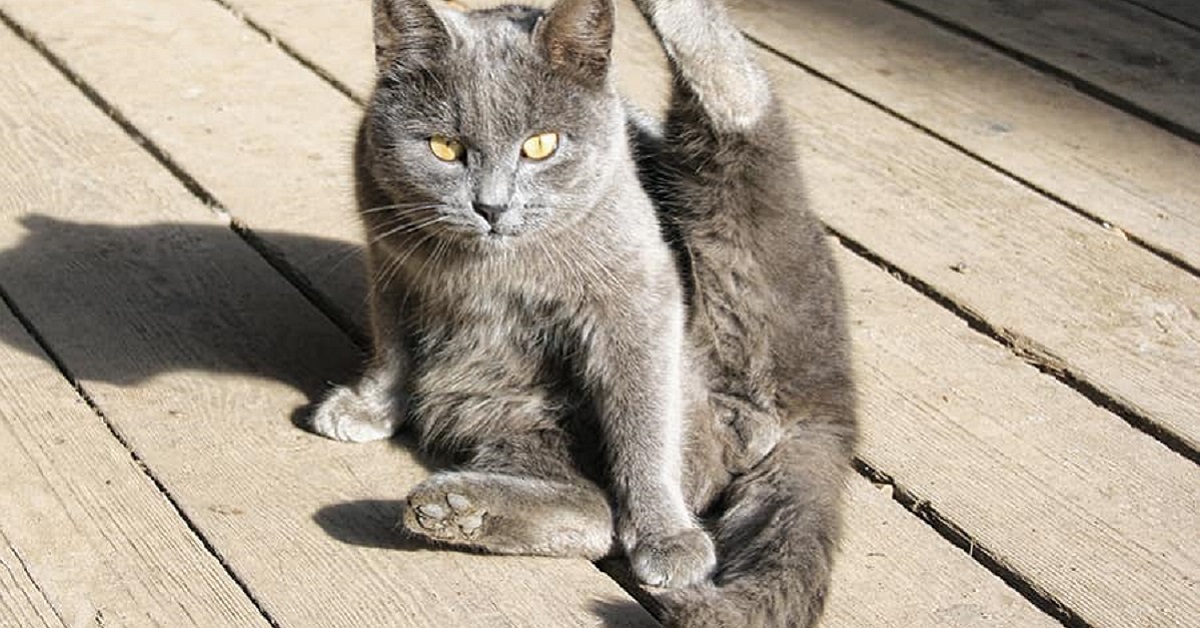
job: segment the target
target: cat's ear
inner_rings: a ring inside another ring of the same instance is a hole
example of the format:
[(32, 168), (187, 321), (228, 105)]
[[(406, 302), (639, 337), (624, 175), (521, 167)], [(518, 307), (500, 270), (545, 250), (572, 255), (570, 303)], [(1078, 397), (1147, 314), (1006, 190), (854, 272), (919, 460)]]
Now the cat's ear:
[(614, 9), (612, 0), (559, 0), (538, 24), (534, 37), (553, 68), (591, 86), (600, 86), (606, 81), (610, 63), (614, 24)]
[(393, 67), (416, 69), (426, 67), (446, 52), (452, 44), (452, 39), (446, 25), (426, 0), (373, 0), (374, 37), (377, 68), (381, 73)]

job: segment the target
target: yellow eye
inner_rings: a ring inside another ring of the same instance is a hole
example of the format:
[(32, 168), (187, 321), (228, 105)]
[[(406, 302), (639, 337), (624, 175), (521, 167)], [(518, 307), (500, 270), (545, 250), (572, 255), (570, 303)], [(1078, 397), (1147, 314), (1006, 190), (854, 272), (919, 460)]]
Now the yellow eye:
[(464, 148), (460, 141), (440, 135), (434, 135), (429, 140), (430, 151), (440, 160), (448, 162), (456, 161), (461, 158)]
[(557, 148), (559, 137), (557, 133), (549, 132), (541, 133), (530, 137), (522, 144), (522, 154), (526, 157), (533, 160), (543, 160), (553, 155)]

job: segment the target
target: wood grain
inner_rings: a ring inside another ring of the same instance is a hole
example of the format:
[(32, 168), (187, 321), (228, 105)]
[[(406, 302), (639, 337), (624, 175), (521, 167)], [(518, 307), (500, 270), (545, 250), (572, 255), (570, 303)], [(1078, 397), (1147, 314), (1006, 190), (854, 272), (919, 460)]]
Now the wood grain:
[[(292, 626), (595, 626), (647, 626), (655, 622), (608, 578), (584, 561), (488, 557), (432, 550), (401, 540), (393, 529), (404, 493), (428, 472), (409, 450), (386, 442), (358, 448), (325, 440), (296, 429), (287, 418), (332, 380), (348, 379), (359, 359), (351, 343), (241, 240), (34, 52), (6, 31), (0, 37), (4, 81), (0, 88), (0, 185), (6, 195), (0, 227), (0, 283), (104, 411), (123, 438), (176, 499), (182, 509), (277, 623)], [(202, 588), (196, 574), (172, 571), (164, 580)], [(338, 241), (293, 236), (313, 249), (324, 251), (341, 246)], [(5, 336), (4, 343), (20, 353), (19, 340)], [(151, 599), (137, 599), (149, 611)]]
[(52, 606), (38, 586), (30, 576), (20, 556), (11, 545), (6, 537), (0, 531), (0, 626), (18, 628), (66, 628), (66, 624), (56, 615)]
[(763, 59), (789, 96), (786, 107), (800, 133), (813, 205), (830, 226), (929, 285), (972, 316), (987, 322), (997, 333), (1042, 364), (1082, 380), (1172, 434), (1192, 450), (1200, 449), (1200, 426), (1193, 417), (1200, 402), (1200, 334), (1200, 280), (1126, 241), (1120, 234), (1091, 223), (933, 139), (774, 58)]
[[(263, 617), (125, 450), (49, 361), (6, 309), (0, 313), (0, 436), (0, 490), (6, 497), (0, 516), (0, 540), (10, 549), (2, 560), (10, 578), (21, 569), (37, 581), (37, 589), (26, 598), (34, 602), (43, 595), (57, 617), (72, 625), (268, 626)], [(13, 49), (6, 40), (0, 46), (7, 54)], [(19, 550), (20, 564), (7, 560)]]
[(996, 2), (988, 0), (904, 0), (904, 4), (911, 5), (1022, 54), (1032, 57), (1108, 92), (1188, 131), (1193, 139), (1200, 136), (1200, 31), (1164, 19), (1121, 0), (1028, 0), (1020, 2)]
[(1185, 626), (1200, 610), (1194, 587), (1200, 576), (1200, 550), (1191, 531), (1200, 529), (1200, 468), (1034, 369), (873, 266), (843, 251), (838, 260), (846, 278), (864, 426), (860, 455), (869, 465), (890, 475), (917, 503), (924, 503), (967, 534), (982, 550), (1093, 626)]
[(1200, 266), (1200, 176), (1200, 147), (1136, 117), (1091, 98), (984, 45), (955, 34), (879, 0), (742, 0), (732, 5), (737, 21), (748, 34), (958, 145), (965, 150), (1198, 269)]
[(1134, 4), (1156, 11), (1197, 28), (1200, 28), (1200, 5), (1193, 0), (1125, 0)]

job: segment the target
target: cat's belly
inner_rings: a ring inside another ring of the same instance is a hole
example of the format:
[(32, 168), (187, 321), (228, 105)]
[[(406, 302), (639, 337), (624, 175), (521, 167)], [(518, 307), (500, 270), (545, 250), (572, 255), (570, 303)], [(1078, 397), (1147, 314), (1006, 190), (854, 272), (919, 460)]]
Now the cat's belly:
[(508, 438), (520, 434), (555, 429), (561, 424), (564, 404), (546, 391), (535, 388), (525, 389), (512, 389), (479, 387), (468, 390), (414, 390), (411, 394), (410, 421), (423, 444), (437, 450), (465, 453), (476, 447)]

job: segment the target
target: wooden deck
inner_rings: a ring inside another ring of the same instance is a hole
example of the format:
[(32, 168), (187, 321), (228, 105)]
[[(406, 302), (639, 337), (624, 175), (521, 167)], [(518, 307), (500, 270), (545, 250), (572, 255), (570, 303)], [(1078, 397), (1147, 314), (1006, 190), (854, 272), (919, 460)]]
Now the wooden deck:
[[(654, 618), (603, 571), (584, 561), (494, 557), (428, 549), (400, 538), (392, 530), (405, 491), (429, 472), (405, 442), (350, 446), (308, 435), (289, 419), (329, 382), (349, 379), (362, 342), (363, 292), (348, 165), (348, 146), (372, 68), (368, 0), (0, 0), (0, 554), (0, 626), (650, 626)], [(861, 391), (864, 440), (847, 498), (848, 522), (824, 627), (1180, 627), (1200, 625), (1200, 65), (1200, 2), (1175, 0), (738, 0), (733, 12), (761, 50), (794, 122), (813, 203), (830, 230), (848, 286)], [(666, 80), (658, 48), (631, 6), (621, 1), (617, 55), (622, 88), (647, 107), (662, 106)]]

